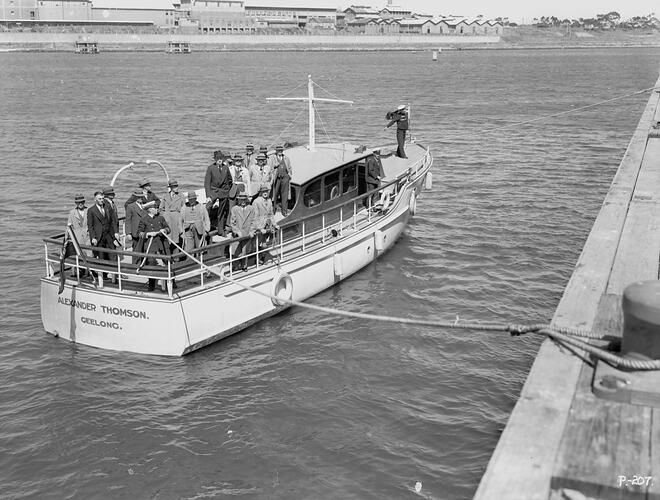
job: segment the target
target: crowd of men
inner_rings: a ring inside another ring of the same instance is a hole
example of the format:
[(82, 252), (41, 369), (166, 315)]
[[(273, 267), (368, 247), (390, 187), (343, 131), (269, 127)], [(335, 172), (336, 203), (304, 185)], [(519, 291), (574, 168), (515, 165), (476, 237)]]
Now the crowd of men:
[[(143, 180), (125, 203), (125, 234), (134, 252), (149, 254), (170, 254), (175, 243), (190, 251), (207, 243), (211, 229), (211, 213), (215, 214), (217, 233), (223, 237), (238, 237), (262, 235), (259, 244), (267, 246), (278, 228), (274, 218), (278, 207), (284, 217), (288, 214), (289, 189), (292, 172), (290, 159), (285, 155), (283, 146), (278, 146), (269, 159), (267, 148), (261, 147), (257, 154), (253, 145), (247, 144), (244, 155), (226, 155), (219, 151), (214, 152), (214, 161), (207, 169), (205, 179), (206, 205), (199, 203), (194, 190), (189, 191), (186, 197), (179, 193), (178, 181), (169, 180), (166, 194), (161, 199), (153, 192), (150, 181)], [(94, 192), (94, 204), (87, 209), (83, 195), (75, 195), (75, 207), (69, 213), (68, 224), (79, 243), (93, 247), (93, 256), (107, 260), (114, 258), (105, 250), (120, 248), (119, 220), (113, 186)], [(242, 257), (236, 266), (245, 269), (247, 264), (246, 254), (252, 251), (252, 238), (231, 244), (233, 256)], [(157, 264), (155, 258), (134, 257), (134, 262), (140, 266)], [(156, 280), (149, 280), (148, 288), (153, 291)]]

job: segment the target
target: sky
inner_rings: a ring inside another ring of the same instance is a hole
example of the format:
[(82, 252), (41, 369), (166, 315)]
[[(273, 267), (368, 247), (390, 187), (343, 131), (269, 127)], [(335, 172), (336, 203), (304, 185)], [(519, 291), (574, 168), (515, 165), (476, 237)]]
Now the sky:
[[(514, 22), (530, 22), (534, 17), (549, 16), (573, 19), (595, 17), (596, 15), (616, 11), (625, 19), (654, 13), (660, 17), (660, 0), (556, 0), (552, 1), (524, 0), (392, 0), (392, 4), (415, 12), (436, 15), (453, 15), (469, 17), (475, 17), (480, 14), (487, 18), (507, 17)], [(388, 4), (386, 0), (247, 0), (246, 5), (285, 6), (335, 7), (343, 9), (351, 5), (368, 5), (378, 9)], [(93, 0), (93, 5), (101, 7), (164, 8), (170, 7), (174, 0)]]

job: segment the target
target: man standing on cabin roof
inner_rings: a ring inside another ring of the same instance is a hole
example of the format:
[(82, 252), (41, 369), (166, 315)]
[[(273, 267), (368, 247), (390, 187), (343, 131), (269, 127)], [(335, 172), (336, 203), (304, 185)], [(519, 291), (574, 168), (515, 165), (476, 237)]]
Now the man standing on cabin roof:
[(110, 186), (103, 189), (103, 193), (104, 197), (104, 202), (108, 208), (111, 218), (112, 232), (116, 241), (119, 242), (119, 224), (118, 211), (116, 205), (114, 201), (115, 195), (114, 187)]
[(263, 185), (267, 185), (270, 191), (272, 180), (272, 174), (270, 166), (267, 165), (267, 156), (263, 153), (260, 152), (257, 156), (257, 164), (252, 167), (250, 171), (250, 175), (251, 193), (254, 199), (258, 194), (259, 189)]
[[(180, 238), (183, 231), (180, 220), (180, 212), (185, 203), (185, 199), (179, 193), (179, 188), (177, 180), (170, 180), (168, 183), (168, 192), (164, 197), (160, 205), (160, 211), (167, 223), (171, 231), (171, 237), (174, 242), (178, 244), (180, 243)], [(172, 250), (171, 243), (170, 245), (170, 250)]]
[[(147, 210), (145, 207), (146, 199), (143, 195), (142, 189), (138, 189), (133, 194), (134, 201), (128, 204), (126, 208), (125, 227), (126, 236), (131, 238), (131, 246), (133, 252), (140, 252), (142, 247), (138, 229), (140, 220), (147, 216)], [(137, 263), (141, 260), (133, 255), (132, 263)]]
[(292, 170), (290, 161), (288, 157), (284, 155), (284, 147), (279, 144), (276, 148), (276, 154), (270, 158), (269, 163), (271, 168), (273, 179), (272, 199), (274, 207), (274, 212), (276, 212), (278, 207), (278, 197), (280, 201), (279, 205), (281, 210), (282, 216), (287, 216), (288, 212), (288, 203), (289, 197), (290, 181), (292, 174)]
[[(95, 204), (87, 210), (87, 215), (88, 231), (89, 231), (91, 246), (98, 248), (92, 252), (94, 257), (105, 260), (111, 260), (109, 254), (98, 249), (115, 249), (115, 243), (114, 236), (112, 232), (112, 224), (111, 215), (109, 212), (109, 207), (105, 204), (102, 190), (94, 192)], [(107, 273), (103, 273), (103, 278), (107, 279)]]
[[(226, 161), (219, 157), (207, 169), (205, 180), (205, 186), (206, 194), (209, 199), (207, 206), (209, 213), (215, 202), (218, 201), (217, 230), (219, 235), (224, 237), (226, 233), (225, 227), (229, 210), (229, 199), (230, 193), (233, 183), (231, 175)], [(217, 155), (214, 152), (214, 159)]]
[[(162, 216), (158, 214), (159, 204), (153, 204), (147, 211), (147, 216), (142, 218), (138, 225), (138, 234), (143, 243), (144, 241), (142, 250), (144, 253), (169, 255), (169, 243), (165, 236), (171, 232), (166, 220)], [(150, 278), (148, 282), (148, 290), (152, 292), (155, 288), (156, 279)], [(146, 265), (157, 265), (157, 260), (153, 257), (145, 258)]]
[(404, 148), (406, 133), (409, 127), (407, 110), (405, 105), (399, 105), (396, 111), (387, 114), (387, 119), (391, 120), (386, 127), (385, 130), (395, 123), (397, 123), (397, 141), (398, 147), (397, 152), (397, 156), (401, 158), (408, 158), (405, 154)]
[(180, 218), (183, 231), (183, 247), (185, 251), (190, 251), (201, 246), (205, 242), (206, 236), (210, 230), (210, 220), (206, 208), (197, 202), (197, 194), (192, 190), (188, 192), (188, 201), (181, 210)]

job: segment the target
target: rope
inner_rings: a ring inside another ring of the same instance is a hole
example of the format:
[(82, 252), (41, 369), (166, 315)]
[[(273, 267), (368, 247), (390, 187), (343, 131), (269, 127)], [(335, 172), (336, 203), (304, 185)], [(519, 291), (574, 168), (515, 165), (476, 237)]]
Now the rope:
[(264, 292), (226, 276), (211, 268), (186, 251), (181, 247), (166, 234), (166, 238), (182, 253), (198, 264), (205, 270), (214, 274), (223, 280), (280, 303), (335, 315), (359, 319), (402, 324), (464, 330), (476, 330), (494, 332), (507, 332), (514, 336), (532, 333), (546, 336), (580, 348), (616, 366), (636, 370), (660, 370), (660, 360), (649, 361), (628, 359), (604, 350), (575, 337), (580, 337), (604, 340), (604, 336), (591, 332), (587, 332), (568, 327), (562, 327), (541, 323), (527, 325), (517, 324), (469, 322), (461, 323), (458, 315), (454, 321), (438, 320), (429, 320), (388, 316), (350, 311), (345, 311), (274, 296), (268, 292)]
[(513, 123), (499, 127), (485, 129), (488, 131), (496, 131), (522, 125), (564, 115), (598, 106), (607, 103), (612, 102), (647, 92), (657, 89), (654, 87), (650, 87), (645, 89), (640, 90), (621, 96), (605, 100), (573, 109), (532, 119), (526, 121)]
[(280, 133), (272, 142), (269, 146), (269, 149), (273, 147), (286, 131), (287, 130), (297, 121), (300, 116), (305, 110), (306, 109), (302, 109), (294, 118)]
[(314, 85), (325, 92), (329, 95), (335, 99), (339, 100), (343, 100), (342, 99), (330, 92), (316, 83), (317, 82), (312, 81), (313, 85)]
[(284, 94), (280, 96), (280, 98), (285, 97), (288, 95), (289, 95), (307, 83), (305, 81), (294, 88), (284, 93)]

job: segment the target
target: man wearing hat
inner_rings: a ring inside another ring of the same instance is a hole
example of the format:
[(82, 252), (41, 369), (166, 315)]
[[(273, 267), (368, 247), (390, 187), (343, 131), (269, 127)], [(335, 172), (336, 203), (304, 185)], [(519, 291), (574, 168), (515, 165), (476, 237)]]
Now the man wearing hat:
[[(165, 236), (170, 233), (170, 229), (163, 216), (158, 213), (159, 209), (158, 205), (152, 205), (147, 210), (147, 215), (141, 219), (138, 225), (138, 234), (143, 243), (141, 249), (144, 253), (169, 255), (169, 242)], [(153, 291), (155, 288), (156, 279), (150, 278), (148, 284), (149, 291)], [(146, 265), (157, 265), (157, 259), (150, 257), (145, 260)]]
[(112, 231), (115, 238), (118, 243), (119, 241), (119, 222), (118, 211), (115, 202), (114, 203), (115, 193), (114, 189), (111, 185), (103, 189), (104, 201), (110, 213), (112, 221)]
[(249, 169), (252, 165), (256, 164), (256, 159), (254, 151), (254, 145), (249, 142), (246, 146), (245, 156), (242, 160), (242, 164), (245, 168)]
[[(67, 224), (73, 232), (79, 244), (90, 246), (90, 241), (87, 219), (87, 208), (85, 205), (85, 199), (83, 194), (76, 194), (74, 200), (75, 206), (69, 213)], [(83, 250), (84, 253), (89, 256), (89, 251)]]
[(292, 170), (290, 161), (288, 157), (284, 155), (284, 147), (279, 144), (276, 148), (276, 154), (272, 156), (269, 161), (272, 170), (273, 180), (272, 198), (274, 206), (275, 213), (278, 207), (278, 200), (282, 215), (287, 217), (288, 211), (288, 205), (290, 185), (290, 181), (292, 174)]
[[(87, 222), (91, 246), (98, 248), (92, 252), (94, 257), (105, 260), (110, 260), (110, 256), (107, 252), (103, 252), (101, 249), (115, 249), (115, 241), (112, 229), (112, 221), (108, 206), (106, 205), (102, 191), (96, 191), (94, 194), (95, 204), (87, 210)], [(106, 278), (107, 274), (105, 272), (103, 278)]]
[(408, 158), (405, 154), (404, 147), (406, 133), (409, 127), (407, 110), (405, 105), (399, 105), (394, 113), (391, 114), (391, 120), (386, 127), (388, 128), (395, 123), (397, 123), (397, 144), (398, 142), (397, 156), (401, 158)]
[[(380, 149), (373, 150), (373, 155), (367, 157), (365, 164), (365, 179), (368, 191), (376, 189), (380, 186), (381, 178), (385, 176), (380, 157)], [(368, 197), (364, 201), (364, 205), (368, 207)], [(377, 193), (373, 193), (372, 198), (378, 195)]]
[[(131, 237), (132, 250), (135, 252), (141, 252), (141, 243), (139, 235), (139, 223), (143, 218), (147, 216), (147, 210), (145, 206), (146, 202), (142, 189), (136, 189), (131, 197), (135, 200), (126, 206), (125, 229), (126, 235)], [(136, 257), (133, 257), (132, 262), (137, 263), (140, 259)]]
[[(237, 194), (237, 203), (232, 209), (230, 219), (231, 229), (234, 237), (242, 237), (246, 236), (253, 237), (254, 233), (252, 228), (254, 217), (254, 207), (248, 204), (248, 196), (244, 191)], [(239, 257), (250, 253), (251, 249), (251, 240), (246, 240), (232, 243), (232, 253), (234, 257)], [(247, 268), (247, 256), (237, 267), (246, 270)]]
[(250, 178), (251, 192), (254, 198), (256, 197), (261, 186), (266, 184), (270, 190), (272, 183), (272, 175), (270, 166), (267, 163), (267, 156), (263, 153), (260, 152), (257, 156), (256, 163), (250, 170)]
[(157, 206), (160, 202), (160, 198), (156, 194), (152, 192), (152, 189), (150, 181), (146, 179), (144, 179), (140, 182), (139, 186), (143, 191), (143, 195), (145, 196), (147, 204), (153, 201)]
[(225, 226), (229, 212), (229, 199), (230, 193), (233, 183), (231, 174), (229, 170), (227, 162), (219, 158), (207, 168), (205, 179), (205, 191), (209, 201), (206, 208), (210, 212), (216, 201), (218, 201), (217, 226), (218, 235), (225, 236), (226, 232)]
[(183, 248), (188, 252), (203, 245), (206, 239), (206, 236), (210, 230), (210, 220), (206, 208), (197, 202), (197, 194), (193, 191), (188, 191), (188, 201), (181, 210), (180, 217), (180, 222), (183, 232)]
[(168, 183), (168, 192), (163, 198), (160, 205), (160, 211), (167, 223), (171, 231), (171, 236), (172, 240), (179, 244), (181, 235), (183, 231), (180, 218), (180, 213), (185, 203), (185, 199), (179, 193), (178, 181), (174, 180), (170, 180)]
[(269, 189), (267, 185), (261, 185), (259, 192), (259, 196), (253, 201), (252, 206), (254, 210), (254, 217), (251, 230), (255, 233), (259, 232), (262, 236), (260, 239), (261, 243), (260, 247), (267, 247), (270, 245), (274, 231), (278, 229), (277, 225), (274, 221), (273, 203), (269, 197)]

